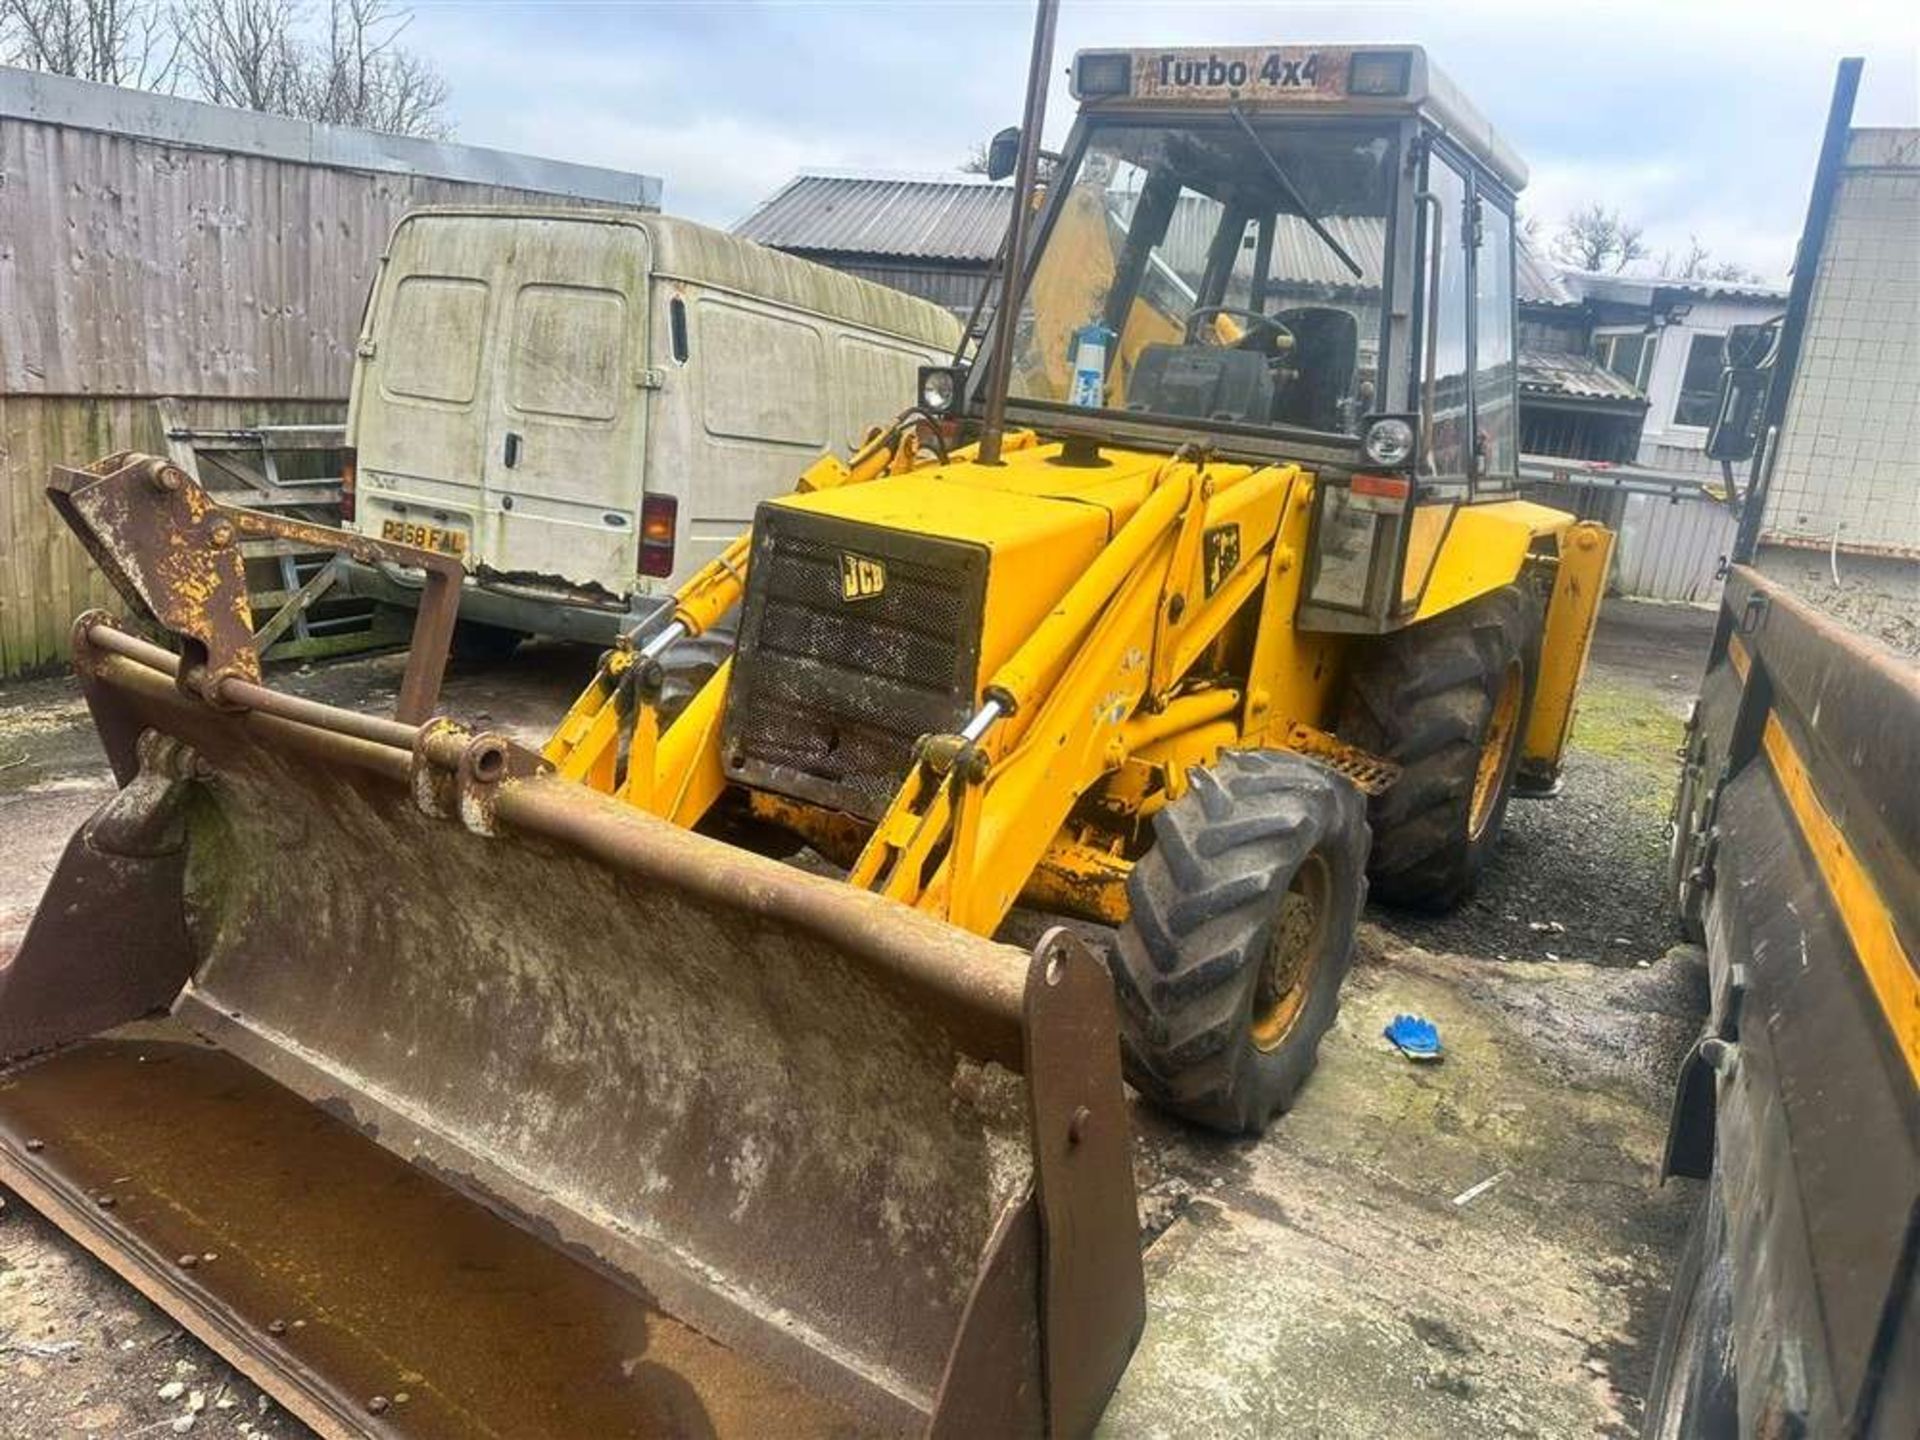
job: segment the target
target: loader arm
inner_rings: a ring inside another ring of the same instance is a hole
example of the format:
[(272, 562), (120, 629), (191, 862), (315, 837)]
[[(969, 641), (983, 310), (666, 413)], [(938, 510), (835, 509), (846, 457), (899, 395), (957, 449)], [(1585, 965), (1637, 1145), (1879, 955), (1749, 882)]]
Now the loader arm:
[[(1283, 511), (1303, 477), (1298, 468), (1215, 465), (1181, 454), (1162, 466), (1145, 501), (984, 688), (985, 705), (963, 734), (931, 737), (851, 871), (850, 881), (979, 933), (991, 934), (1024, 890), (1087, 790), (1145, 750), (1174, 754), (1166, 782), (1178, 794), (1186, 764), (1207, 763), (1239, 735), (1244, 698), (1237, 689), (1214, 686), (1195, 673), (1200, 659), (1266, 579)], [(1253, 538), (1229, 547), (1205, 539), (1228, 532)]]

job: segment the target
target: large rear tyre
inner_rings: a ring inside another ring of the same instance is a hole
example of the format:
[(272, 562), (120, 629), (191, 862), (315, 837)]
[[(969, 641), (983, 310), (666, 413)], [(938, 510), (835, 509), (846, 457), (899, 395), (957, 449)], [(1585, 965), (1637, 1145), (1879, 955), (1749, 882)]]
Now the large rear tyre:
[(1401, 764), (1402, 776), (1370, 807), (1374, 846), (1369, 868), (1374, 897), (1394, 905), (1437, 911), (1452, 909), (1471, 894), (1500, 835), (1538, 674), (1542, 616), (1533, 595), (1511, 584), (1446, 615), (1390, 636), (1362, 657), (1349, 685), (1338, 726), (1339, 738)]
[(1126, 1073), (1135, 1086), (1162, 1108), (1207, 1127), (1230, 1132), (1257, 1132), (1291, 1104), (1315, 1062), (1319, 1043), (1338, 1011), (1340, 986), (1351, 964), (1355, 931), (1365, 896), (1368, 835), (1363, 798), (1350, 783), (1311, 759), (1279, 751), (1227, 752), (1212, 770), (1195, 770), (1190, 791), (1154, 816), (1154, 844), (1129, 876), (1130, 917), (1119, 933), (1115, 968)]

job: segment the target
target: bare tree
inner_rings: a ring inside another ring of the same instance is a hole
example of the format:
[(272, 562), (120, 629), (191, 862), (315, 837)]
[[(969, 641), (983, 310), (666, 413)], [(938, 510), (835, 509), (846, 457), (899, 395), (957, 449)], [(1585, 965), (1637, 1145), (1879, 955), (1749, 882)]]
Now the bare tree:
[(1642, 227), (1625, 222), (1617, 211), (1608, 211), (1596, 202), (1568, 216), (1554, 239), (1554, 254), (1564, 263), (1586, 271), (1618, 273), (1647, 254)]
[(173, 87), (178, 49), (172, 40), (170, 17), (155, 0), (0, 0), (0, 59), (25, 68), (107, 84), (165, 90)]
[(0, 61), (101, 83), (169, 91), (180, 87), (213, 103), (434, 139), (449, 135), (446, 82), (426, 59), (399, 43), (412, 18), (401, 0), (327, 0), (324, 14), (316, 19), (309, 0), (0, 0)]
[(201, 97), (216, 104), (284, 114), (301, 114), (306, 81), (297, 29), (302, 17), (296, 0), (182, 0), (173, 13), (185, 78)]
[(1657, 266), (1659, 278), (1688, 281), (1711, 280), (1733, 283), (1753, 283), (1761, 279), (1757, 273), (1734, 261), (1712, 261), (1712, 251), (1690, 234), (1687, 249), (1678, 255), (1671, 251), (1664, 252)]
[(427, 61), (398, 43), (413, 16), (388, 0), (329, 0), (326, 40), (309, 65), (302, 113), (311, 119), (382, 130), (391, 133), (443, 138), (451, 131), (443, 116), (447, 95), (445, 82)]

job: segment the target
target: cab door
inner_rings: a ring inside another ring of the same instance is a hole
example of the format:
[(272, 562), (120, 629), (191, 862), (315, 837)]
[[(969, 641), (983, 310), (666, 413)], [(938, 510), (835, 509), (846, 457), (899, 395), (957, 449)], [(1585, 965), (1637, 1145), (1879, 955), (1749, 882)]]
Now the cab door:
[(632, 592), (638, 567), (638, 520), (643, 483), (648, 363), (646, 313), (651, 244), (643, 227), (603, 219), (542, 216), (500, 220), (509, 230), (496, 276), (497, 338), (491, 354), (480, 526), (485, 533), (485, 566), (503, 575), (596, 588), (615, 598)]

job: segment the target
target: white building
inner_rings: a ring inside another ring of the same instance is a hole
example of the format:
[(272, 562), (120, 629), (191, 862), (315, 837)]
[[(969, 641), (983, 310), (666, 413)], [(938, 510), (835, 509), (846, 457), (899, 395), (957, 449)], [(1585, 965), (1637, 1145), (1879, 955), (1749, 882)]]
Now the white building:
[(1920, 129), (1859, 129), (1852, 131), (1834, 192), (1831, 221), (1815, 270), (1806, 331), (1773, 459), (1759, 564), (1904, 653), (1920, 654)]
[(1593, 319), (1594, 358), (1641, 390), (1648, 403), (1636, 462), (1642, 466), (1682, 474), (1718, 472), (1703, 452), (1723, 369), (1723, 341), (1731, 326), (1766, 322), (1784, 313), (1788, 292), (1778, 288), (1713, 281), (1686, 281), (1561, 271), (1562, 283), (1588, 303)]

